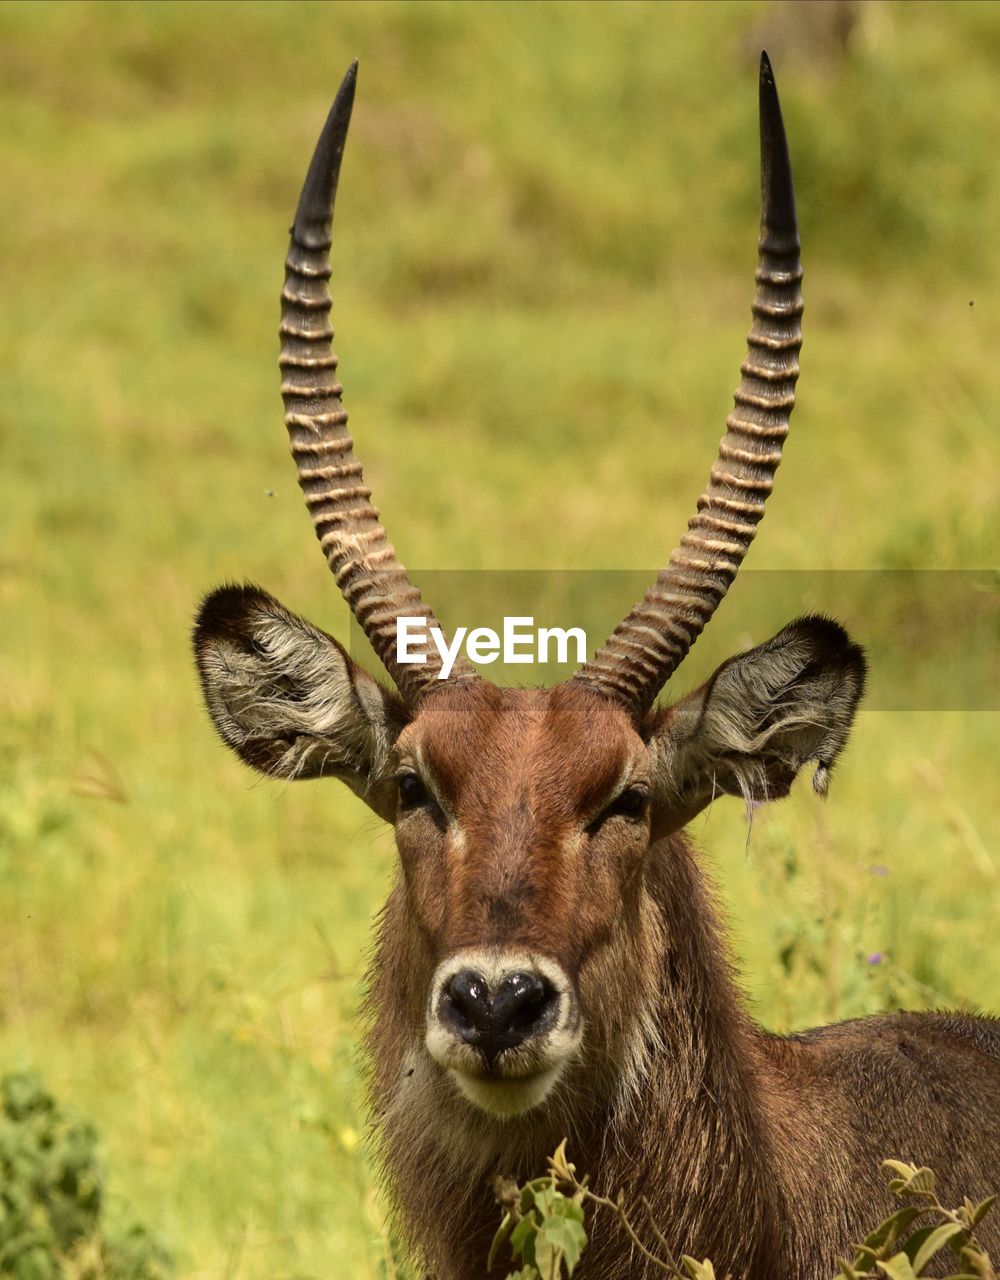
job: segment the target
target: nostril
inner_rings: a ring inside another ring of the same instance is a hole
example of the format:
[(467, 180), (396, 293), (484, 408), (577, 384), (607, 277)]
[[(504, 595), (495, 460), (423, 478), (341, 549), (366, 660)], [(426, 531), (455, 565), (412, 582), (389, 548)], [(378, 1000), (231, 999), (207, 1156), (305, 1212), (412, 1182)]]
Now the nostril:
[(548, 980), (535, 973), (515, 972), (506, 975), (501, 982), (493, 999), (493, 1016), (496, 1029), (517, 1044), (532, 1032), (538, 1029), (556, 1003), (558, 998), (554, 987)]
[(447, 983), (443, 993), (442, 1014), (463, 1033), (481, 1031), (490, 1025), (491, 1005), (488, 985), (484, 977), (472, 970), (462, 970)]

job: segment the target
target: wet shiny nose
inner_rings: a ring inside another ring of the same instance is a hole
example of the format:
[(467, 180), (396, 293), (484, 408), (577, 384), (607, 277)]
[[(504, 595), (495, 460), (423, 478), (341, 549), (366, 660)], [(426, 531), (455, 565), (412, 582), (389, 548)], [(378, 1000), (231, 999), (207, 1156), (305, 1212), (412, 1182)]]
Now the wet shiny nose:
[(551, 983), (535, 973), (516, 971), (504, 974), (492, 991), (484, 977), (471, 969), (458, 971), (443, 988), (439, 1012), (441, 1017), (464, 1041), (482, 1052), (490, 1066), (502, 1051), (516, 1047), (552, 1023), (559, 997)]

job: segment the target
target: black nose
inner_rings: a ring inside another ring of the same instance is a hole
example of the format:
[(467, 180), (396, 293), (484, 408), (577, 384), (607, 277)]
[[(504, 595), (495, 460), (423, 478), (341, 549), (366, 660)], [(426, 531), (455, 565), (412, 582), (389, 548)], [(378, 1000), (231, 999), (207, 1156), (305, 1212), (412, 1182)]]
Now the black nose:
[(458, 1033), (465, 1042), (480, 1050), (491, 1066), (502, 1051), (516, 1047), (554, 1021), (558, 997), (551, 983), (535, 973), (516, 971), (504, 974), (492, 991), (483, 975), (467, 969), (459, 972), (447, 983), (442, 993), (439, 1011), (441, 1018)]

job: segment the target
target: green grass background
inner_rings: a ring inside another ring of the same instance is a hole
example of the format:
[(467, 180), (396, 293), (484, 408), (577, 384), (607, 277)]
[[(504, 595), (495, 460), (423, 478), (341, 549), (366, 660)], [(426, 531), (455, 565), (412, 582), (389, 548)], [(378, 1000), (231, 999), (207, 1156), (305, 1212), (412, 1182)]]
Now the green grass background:
[[(301, 506), (281, 424), (276, 367), (277, 296), (287, 226), (315, 134), (348, 59), (361, 58), (359, 98), (342, 182), (335, 260), (337, 338), (354, 434), (405, 563), (432, 568), (648, 568), (660, 563), (692, 509), (728, 407), (747, 322), (756, 222), (756, 51), (773, 51), (794, 153), (807, 272), (805, 372), (790, 447), (751, 566), (775, 569), (979, 569), (996, 562), (996, 424), (1000, 410), (1000, 165), (1000, 7), (988, 4), (867, 5), (841, 58), (809, 38), (799, 10), (767, 5), (22, 4), (0, 6), (0, 602), (0, 1070), (30, 1066), (101, 1126), (114, 1216), (134, 1212), (164, 1234), (187, 1277), (378, 1277), (394, 1274), (365, 1153), (354, 1014), (370, 923), (393, 873), (392, 838), (336, 783), (285, 787), (255, 780), (218, 746), (199, 701), (187, 639), (198, 595), (223, 579), (249, 576), (339, 635), (348, 625)], [(765, 1023), (784, 1029), (896, 1005), (994, 1007), (1000, 1002), (999, 863), (995, 849), (996, 712), (865, 712), (824, 809), (805, 787), (748, 828), (736, 802), (720, 803), (695, 828), (722, 881), (749, 990)]]

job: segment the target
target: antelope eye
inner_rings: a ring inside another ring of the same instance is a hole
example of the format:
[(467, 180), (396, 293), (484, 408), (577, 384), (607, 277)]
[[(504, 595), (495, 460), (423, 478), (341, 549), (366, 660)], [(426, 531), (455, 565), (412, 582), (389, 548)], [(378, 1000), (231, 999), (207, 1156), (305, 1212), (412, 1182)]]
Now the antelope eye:
[(418, 807), (426, 802), (429, 798), (428, 791), (416, 773), (409, 772), (399, 773), (397, 780), (400, 808), (404, 811)]
[(598, 824), (602, 823), (609, 818), (620, 816), (635, 821), (645, 818), (649, 803), (649, 792), (642, 786), (632, 786), (624, 789), (607, 807), (598, 818)]

